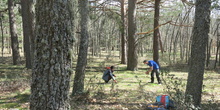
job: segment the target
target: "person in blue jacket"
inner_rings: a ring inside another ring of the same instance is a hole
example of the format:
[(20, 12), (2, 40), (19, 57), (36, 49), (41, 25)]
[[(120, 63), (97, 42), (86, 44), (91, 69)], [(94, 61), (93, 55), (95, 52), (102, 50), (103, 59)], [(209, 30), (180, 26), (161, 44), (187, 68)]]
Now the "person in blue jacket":
[(113, 79), (113, 80), (116, 84), (117, 82), (115, 78), (116, 76), (113, 74), (114, 70), (114, 66), (110, 66), (112, 67), (107, 67), (103, 74), (102, 78), (105, 82), (106, 83), (110, 82), (108, 81), (112, 79)]
[(144, 60), (143, 63), (149, 66), (150, 66), (150, 68), (146, 73), (146, 74), (150, 74), (148, 73), (151, 72), (151, 82), (149, 83), (154, 83), (154, 73), (156, 73), (156, 77), (159, 85), (160, 83), (161, 85), (161, 80), (159, 74), (160, 76), (159, 67), (159, 66), (155, 61), (151, 60), (146, 61), (148, 60)]

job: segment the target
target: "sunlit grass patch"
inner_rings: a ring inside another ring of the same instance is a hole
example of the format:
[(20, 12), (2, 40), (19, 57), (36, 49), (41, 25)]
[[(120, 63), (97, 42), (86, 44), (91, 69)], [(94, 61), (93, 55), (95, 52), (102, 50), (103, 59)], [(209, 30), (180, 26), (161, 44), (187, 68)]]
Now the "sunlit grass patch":
[(24, 66), (9, 65), (1, 64), (0, 65), (0, 81), (13, 80), (25, 78), (26, 80), (27, 76), (30, 76), (30, 70), (25, 69)]
[(5, 92), (5, 94), (0, 96), (0, 109), (4, 109), (2, 108), (7, 109), (5, 108), (10, 109), (14, 108), (19, 109), (27, 109), (29, 104), (27, 103), (29, 103), (29, 99), (30, 93), (29, 89), (26, 90), (22, 92), (20, 92), (18, 91), (10, 94), (6, 94)]
[[(150, 82), (150, 74), (148, 75), (145, 74), (149, 67), (140, 63), (138, 65), (139, 68), (138, 71), (128, 71), (125, 64), (120, 64), (119, 58), (109, 57), (109, 59), (102, 57), (95, 57), (88, 60), (88, 64), (86, 69), (85, 78), (85, 86), (86, 98), (80, 102), (75, 101), (71, 103), (72, 107), (71, 108), (75, 110), (99, 110), (121, 110), (125, 109), (132, 110), (143, 110), (147, 103), (151, 103), (155, 102), (155, 97), (158, 95), (162, 95), (167, 94), (167, 87), (165, 84), (159, 85), (157, 84), (156, 75), (155, 77), (155, 81), (153, 84), (147, 83)], [(220, 79), (220, 74), (215, 73), (212, 71), (207, 71), (204, 75), (204, 84), (203, 91), (202, 104), (205, 105), (216, 106), (220, 101)], [(0, 95), (0, 109), (8, 107), (11, 108), (28, 109), (29, 104), (30, 86), (26, 86), (24, 89), (12, 91), (7, 91), (9, 92)], [(169, 69), (172, 67), (162, 67), (160, 71), (164, 73), (160, 76), (166, 81), (177, 81), (175, 86), (171, 84), (167, 86), (173, 87), (177, 87), (183, 95), (184, 94), (188, 73), (186, 72), (187, 68), (182, 68), (182, 64), (180, 66), (173, 69)], [(31, 71), (27, 70), (22, 66), (14, 66), (7, 64), (0, 68), (0, 72), (8, 73), (5, 75), (14, 75), (6, 78), (4, 74), (0, 74), (5, 77), (0, 77), (0, 80), (8, 81), (13, 82), (14, 80), (19, 81), (24, 81), (23, 79), (29, 80), (31, 75)], [(116, 79), (119, 83), (114, 83), (111, 79), (108, 84), (102, 80), (102, 76), (106, 66), (111, 66), (111, 64), (115, 66), (114, 74), (116, 75)], [(72, 87), (74, 80), (74, 73), (71, 77), (71, 84), (70, 95), (72, 91)], [(176, 90), (170, 90), (172, 94), (176, 95)], [(73, 65), (74, 69), (76, 65)], [(171, 76), (174, 79), (170, 79)], [(182, 81), (182, 83), (177, 82)], [(18, 82), (18, 84), (23, 84)], [(73, 62), (76, 64), (76, 61)]]
[(19, 104), (15, 102), (16, 103), (6, 103), (2, 104), (0, 108), (6, 108), (10, 109), (11, 108), (15, 108), (19, 107)]

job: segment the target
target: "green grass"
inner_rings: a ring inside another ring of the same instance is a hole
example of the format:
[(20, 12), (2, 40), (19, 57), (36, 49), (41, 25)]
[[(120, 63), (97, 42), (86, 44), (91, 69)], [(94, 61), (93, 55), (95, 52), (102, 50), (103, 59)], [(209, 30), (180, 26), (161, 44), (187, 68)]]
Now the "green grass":
[[(120, 64), (119, 58), (111, 57), (107, 60), (102, 57), (90, 57), (86, 71), (85, 84), (85, 92), (88, 91), (89, 95), (85, 99), (81, 99), (81, 101), (75, 101), (74, 97), (71, 100), (71, 105), (74, 110), (94, 110), (98, 109), (107, 110), (120, 110), (124, 109), (133, 110), (141, 110), (145, 108), (146, 104), (154, 102), (157, 95), (168, 94), (167, 91), (168, 90), (165, 84), (159, 86), (155, 77), (155, 84), (149, 84), (150, 79), (150, 75), (146, 75), (145, 73), (148, 67), (141, 63), (138, 65), (139, 69), (138, 71), (126, 71), (126, 65)], [(23, 109), (28, 109), (29, 105), (30, 88), (28, 80), (32, 79), (31, 78), (31, 71), (24, 68), (24, 66), (14, 66), (8, 63), (0, 64), (0, 82), (8, 86), (3, 86), (9, 91), (1, 91), (0, 98), (0, 109), (8, 109), (12, 108)], [(202, 101), (202, 105), (208, 107), (219, 106), (220, 100), (220, 75), (213, 71), (206, 71), (204, 77), (204, 84)], [(179, 81), (183, 84), (178, 85), (174, 85), (170, 84), (169, 86), (173, 87), (175, 86), (180, 88), (181, 92), (184, 92), (185, 88), (184, 84), (186, 84), (187, 78), (187, 68), (184, 64), (170, 67), (163, 66), (161, 70), (164, 74), (160, 76), (168, 82), (175, 81)], [(110, 66), (115, 64), (116, 70), (114, 73), (116, 76), (118, 82), (116, 85), (112, 80), (106, 84), (101, 78), (106, 66)], [(16, 86), (12, 86), (13, 81), (20, 87), (16, 89)], [(175, 78), (171, 81), (168, 77), (172, 76)], [(15, 88), (12, 90), (8, 90), (7, 87)], [(71, 86), (73, 84), (73, 80), (74, 76), (72, 76)], [(172, 93), (175, 94), (176, 90), (171, 90)], [(140, 58), (140, 62), (146, 58)], [(72, 63), (76, 64), (76, 60)], [(167, 71), (170, 75), (166, 75)], [(22, 82), (22, 86), (18, 85)], [(213, 99), (211, 103), (209, 99)], [(70, 87), (70, 94), (72, 90)]]
[(0, 100), (0, 109), (6, 108), (10, 109), (11, 108), (23, 109), (27, 109), (28, 108), (27, 104), (29, 103), (29, 99), (30, 93), (28, 89), (28, 92), (18, 92), (18, 91), (14, 93), (7, 94), (1, 95)]
[(10, 103), (4, 104), (6, 103), (0, 104), (2, 105), (1, 108), (16, 108), (20, 105), (19, 104), (15, 102), (13, 103), (14, 102)]

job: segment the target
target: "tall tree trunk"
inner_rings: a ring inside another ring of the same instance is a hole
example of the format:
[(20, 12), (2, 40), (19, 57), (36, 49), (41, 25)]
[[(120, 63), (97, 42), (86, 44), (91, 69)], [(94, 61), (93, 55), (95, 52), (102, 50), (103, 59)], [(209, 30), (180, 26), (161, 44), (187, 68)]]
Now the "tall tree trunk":
[(159, 32), (159, 28), (155, 29), (159, 24), (159, 17), (160, 5), (159, 7), (160, 3), (160, 0), (155, 0), (155, 6), (154, 21), (154, 27), (155, 31), (154, 29), (153, 44), (153, 60), (159, 64), (159, 60), (158, 62), (159, 58), (159, 34), (160, 36)]
[(217, 34), (217, 40), (216, 45), (217, 43), (217, 48), (215, 56), (215, 62), (214, 69), (216, 69), (217, 64), (218, 60), (218, 56), (220, 45), (220, 40), (219, 36), (220, 38), (219, 31), (219, 27), (220, 23), (219, 23), (216, 28)]
[(217, 43), (216, 56), (214, 65), (214, 69), (216, 69), (218, 58), (219, 50), (220, 46), (220, 42), (218, 36), (217, 37), (217, 41), (216, 45)]
[(137, 65), (138, 63), (137, 47), (138, 41), (137, 42), (137, 37), (135, 36), (136, 28), (136, 23), (135, 19), (136, 15), (136, 4), (137, 0), (128, 0), (128, 59), (127, 68), (128, 70), (132, 70), (133, 71), (138, 69)]
[[(163, 46), (163, 41), (162, 43), (160, 32), (159, 33), (159, 37), (158, 35), (159, 39), (159, 42), (158, 40), (160, 47), (160, 49), (163, 56), (164, 49)], [(158, 52), (158, 54), (159, 54), (159, 53)]]
[(74, 38), (73, 35), (73, 24), (72, 20), (74, 19), (72, 11), (73, 7), (73, 4), (71, 0), (62, 1), (62, 2), (47, 0), (36, 0), (36, 41), (34, 59), (33, 67), (31, 88), (30, 105), (30, 110), (66, 110), (70, 109), (68, 102), (69, 96), (70, 81), (70, 77), (72, 73), (72, 51)]
[[(208, 67), (210, 62), (210, 57), (211, 57), (212, 38), (207, 46), (207, 47), (206, 46), (207, 50), (206, 51), (208, 52), (206, 53), (206, 67)], [(217, 52), (219, 47), (219, 44), (218, 44), (219, 40), (217, 40)], [(209, 39), (209, 38), (208, 38)], [(209, 40), (208, 41), (209, 41)]]
[(17, 65), (20, 59), (19, 47), (18, 38), (16, 26), (15, 21), (15, 17), (13, 9), (14, 9), (14, 0), (8, 0), (8, 4), (9, 20), (10, 27), (11, 43), (12, 51), (13, 61), (13, 65)]
[[(172, 32), (170, 40), (169, 51), (169, 63), (172, 64), (173, 62), (173, 58), (171, 58), (172, 50), (175, 50), (173, 49), (172, 49), (174, 42), (173, 44), (175, 30), (176, 28), (176, 26), (173, 26)], [(176, 25), (177, 23), (177, 22), (180, 17), (180, 15), (179, 15), (176, 20), (175, 23)]]
[(180, 34), (180, 30), (181, 28), (179, 26), (177, 31), (176, 29), (176, 34), (174, 38), (173, 47), (173, 61), (176, 62), (176, 61), (177, 57), (176, 59), (177, 55), (177, 49), (178, 47), (177, 46)]
[(32, 42), (33, 36), (33, 21), (32, 8), (33, 2), (32, 4), (31, 0), (21, 0), (22, 14), (23, 29), (24, 45), (24, 52), (26, 63), (26, 68), (31, 69), (32, 67), (32, 59), (33, 57), (31, 53), (33, 53), (33, 50), (31, 50), (32, 48), (31, 49), (31, 44), (33, 45), (34, 43)]
[(75, 75), (74, 82), (73, 90), (72, 95), (78, 95), (84, 92), (84, 84), (85, 74), (85, 70), (87, 63), (88, 44), (88, 25), (89, 13), (88, 0), (78, 0), (79, 4), (81, 19), (80, 23), (81, 25), (81, 34), (80, 45), (78, 58), (77, 63)]
[(204, 69), (205, 65), (206, 51), (206, 47), (208, 43), (208, 36), (210, 25), (210, 11), (211, 1), (209, 0), (198, 0), (196, 1), (195, 16), (195, 21), (193, 31), (191, 48), (191, 52), (190, 67), (187, 81), (186, 92), (186, 96), (190, 95), (193, 97), (194, 105), (196, 106), (200, 106), (201, 102), (201, 97), (203, 81)]
[(166, 27), (166, 31), (164, 41), (163, 48), (164, 46), (164, 51), (165, 53), (168, 49), (168, 38), (169, 30), (171, 25), (167, 25)]
[[(185, 39), (184, 41), (185, 35), (184, 37), (185, 31), (184, 33), (184, 28), (182, 29), (180, 29), (180, 39), (179, 43), (180, 53), (180, 57), (181, 61), (184, 61), (184, 53), (185, 55), (184, 47), (185, 41), (184, 43)], [(183, 31), (183, 32), (182, 33), (182, 31)]]
[(1, 22), (0, 26), (1, 30), (2, 42), (2, 56), (3, 58), (4, 50), (4, 34), (3, 30), (4, 32), (3, 25), (3, 17), (1, 13), (0, 14), (0, 22)]
[(125, 12), (124, 6), (125, 8), (124, 4), (126, 4), (124, 2), (126, 1), (122, 0), (121, 1), (121, 29), (120, 27), (121, 35), (121, 64), (126, 64), (127, 62), (127, 54), (126, 43), (125, 28), (125, 13), (124, 10)]

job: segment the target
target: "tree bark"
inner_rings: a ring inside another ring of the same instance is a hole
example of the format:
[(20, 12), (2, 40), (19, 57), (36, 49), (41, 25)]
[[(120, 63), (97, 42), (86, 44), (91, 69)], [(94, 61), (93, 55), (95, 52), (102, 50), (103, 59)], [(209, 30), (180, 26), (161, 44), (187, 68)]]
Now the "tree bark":
[(168, 38), (169, 32), (171, 25), (167, 25), (166, 27), (166, 31), (164, 41), (163, 48), (164, 46), (164, 48), (165, 53), (168, 49)]
[(125, 8), (124, 3), (126, 1), (122, 0), (120, 1), (121, 3), (121, 29), (120, 27), (121, 35), (121, 64), (126, 64), (127, 62), (127, 53), (126, 44), (125, 29), (125, 14), (124, 10), (125, 12), (124, 6)]
[(1, 22), (0, 26), (1, 30), (2, 42), (2, 58), (4, 54), (4, 34), (3, 30), (4, 32), (3, 25), (3, 18), (1, 12), (0, 15), (0, 22)]
[[(208, 45), (207, 43), (206, 50), (206, 67), (210, 66), (209, 65), (211, 54), (212, 40), (212, 38), (209, 43)], [(209, 42), (209, 37), (208, 40)]]
[(159, 24), (159, 17), (160, 5), (159, 7), (160, 3), (160, 0), (155, 0), (155, 6), (154, 21), (154, 27), (155, 31), (154, 29), (153, 44), (153, 60), (159, 64), (159, 60), (158, 62), (159, 58), (159, 34), (160, 36), (159, 32), (159, 28), (155, 29)]
[[(176, 28), (176, 26), (173, 26), (171, 37), (170, 41), (169, 50), (169, 63), (172, 64), (173, 62), (173, 58), (171, 58), (172, 50), (174, 49), (172, 49), (174, 42), (173, 44), (175, 30)], [(175, 24), (176, 24), (180, 16), (181, 15), (179, 15), (175, 22)]]
[(26, 64), (26, 68), (31, 69), (32, 67), (32, 59), (33, 57), (31, 53), (33, 53), (33, 50), (31, 50), (32, 48), (31, 49), (31, 44), (33, 45), (34, 43), (32, 42), (33, 36), (33, 21), (32, 8), (33, 2), (32, 4), (31, 0), (21, 0), (22, 14), (23, 30), (24, 46), (24, 52)]
[(41, 0), (37, 0), (36, 3), (36, 38), (35, 42), (36, 42), (35, 48), (34, 61), (32, 75), (31, 91), (30, 102), (30, 110), (66, 110), (71, 109), (68, 102), (69, 96), (70, 81), (70, 77), (72, 73), (72, 51), (74, 38), (73, 35), (74, 30), (73, 28), (73, 24), (72, 20), (74, 19), (72, 11), (73, 7), (73, 4), (71, 0), (61, 1)]
[(137, 47), (138, 41), (137, 42), (137, 37), (135, 36), (136, 28), (136, 23), (135, 19), (136, 15), (136, 4), (137, 0), (128, 0), (128, 58), (127, 69), (130, 70), (134, 71), (138, 69), (137, 65), (138, 63)]
[(214, 65), (214, 69), (216, 69), (218, 58), (219, 50), (220, 46), (220, 42), (218, 36), (217, 37), (217, 41), (216, 45), (217, 43), (216, 56)]
[(203, 81), (204, 69), (205, 65), (206, 51), (206, 47), (208, 43), (208, 36), (210, 25), (210, 11), (211, 1), (209, 0), (198, 0), (196, 1), (195, 16), (195, 21), (193, 29), (192, 41), (191, 48), (191, 52), (190, 67), (187, 81), (186, 92), (186, 97), (187, 99), (189, 94), (190, 95), (193, 97), (194, 105), (196, 106), (200, 106), (201, 102), (201, 98)]
[(10, 27), (11, 43), (12, 51), (13, 61), (13, 65), (17, 65), (20, 59), (20, 55), (19, 48), (18, 38), (16, 26), (15, 21), (15, 17), (13, 9), (14, 9), (14, 0), (8, 0), (8, 4), (9, 20)]
[(85, 70), (87, 63), (88, 44), (88, 26), (89, 13), (88, 0), (79, 0), (79, 4), (81, 19), (80, 23), (81, 27), (81, 34), (80, 45), (78, 58), (77, 63), (75, 76), (74, 81), (74, 83), (72, 95), (79, 95), (84, 92), (84, 84), (85, 74)]

